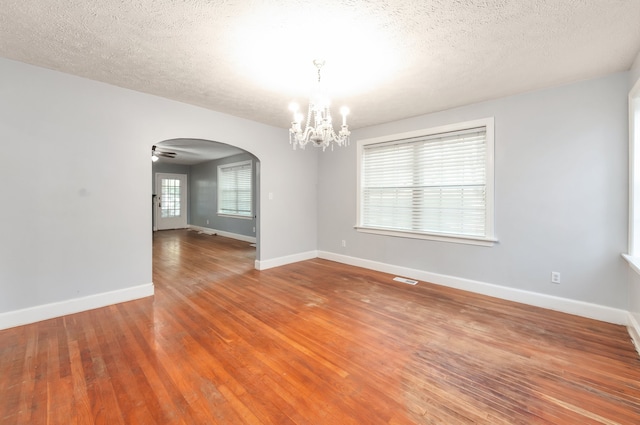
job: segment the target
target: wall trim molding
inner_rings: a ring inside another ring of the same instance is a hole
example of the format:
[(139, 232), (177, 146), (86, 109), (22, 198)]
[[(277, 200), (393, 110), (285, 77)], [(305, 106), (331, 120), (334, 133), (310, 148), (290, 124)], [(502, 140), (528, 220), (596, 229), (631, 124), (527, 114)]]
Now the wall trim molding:
[(215, 229), (193, 225), (189, 224), (187, 227), (188, 229), (200, 232), (211, 235), (217, 235), (221, 236), (235, 239), (252, 243), (256, 243), (256, 237), (249, 236), (233, 233)]
[(566, 313), (621, 325), (629, 325), (629, 313), (625, 310), (564, 298), (478, 281), (409, 268), (323, 251), (318, 251), (318, 257), (325, 259), (374, 270), (431, 283), (516, 302)]
[(639, 355), (640, 355), (640, 325), (633, 314), (630, 311), (628, 314), (628, 322), (627, 327), (633, 343)]
[(18, 310), (0, 313), (0, 330), (33, 323), (67, 315), (103, 307), (110, 305), (147, 297), (154, 295), (154, 287), (153, 283), (140, 285), (116, 290), (63, 301), (40, 305)]
[(255, 269), (260, 270), (264, 270), (285, 265), (297, 262), (318, 258), (318, 251), (310, 251), (266, 260), (255, 260)]

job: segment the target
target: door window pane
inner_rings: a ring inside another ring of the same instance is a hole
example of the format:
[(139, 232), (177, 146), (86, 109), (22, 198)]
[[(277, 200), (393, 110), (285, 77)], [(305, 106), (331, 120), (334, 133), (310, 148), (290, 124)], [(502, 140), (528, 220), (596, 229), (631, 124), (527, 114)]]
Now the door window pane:
[(162, 190), (161, 197), (161, 217), (165, 218), (180, 217), (180, 194), (181, 188), (179, 179), (167, 179), (163, 178), (161, 185)]

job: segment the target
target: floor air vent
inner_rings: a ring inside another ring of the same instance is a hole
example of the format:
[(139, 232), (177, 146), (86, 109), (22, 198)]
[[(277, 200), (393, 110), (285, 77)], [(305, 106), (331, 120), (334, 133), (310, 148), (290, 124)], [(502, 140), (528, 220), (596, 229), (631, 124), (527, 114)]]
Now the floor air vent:
[(401, 277), (394, 277), (393, 280), (396, 281), (412, 285), (416, 285), (418, 282), (418, 281)]

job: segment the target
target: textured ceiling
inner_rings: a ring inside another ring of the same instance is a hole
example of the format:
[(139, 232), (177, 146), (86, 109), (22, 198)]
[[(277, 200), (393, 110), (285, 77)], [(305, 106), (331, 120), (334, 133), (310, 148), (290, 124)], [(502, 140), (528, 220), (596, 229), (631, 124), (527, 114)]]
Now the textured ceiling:
[(327, 62), (322, 74), (335, 106), (350, 105), (352, 129), (440, 110), (460, 105), (628, 70), (640, 48), (640, 0), (326, 0), (318, 3), (301, 0), (236, 0), (3, 0), (0, 9), (0, 56), (212, 109), (280, 127), (290, 126), (289, 102), (295, 98), (304, 105), (316, 76), (311, 60), (323, 57)]
[(227, 157), (245, 152), (244, 150), (222, 143), (212, 141), (186, 138), (166, 140), (156, 144), (159, 151), (168, 152), (172, 152), (176, 154), (174, 158), (170, 158), (159, 156), (158, 163), (168, 163), (186, 165), (191, 165)]

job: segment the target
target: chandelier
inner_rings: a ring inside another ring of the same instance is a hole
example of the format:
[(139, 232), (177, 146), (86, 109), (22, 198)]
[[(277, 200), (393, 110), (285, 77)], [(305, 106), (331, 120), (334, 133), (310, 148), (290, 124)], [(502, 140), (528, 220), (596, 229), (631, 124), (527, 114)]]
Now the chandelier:
[(321, 69), (326, 62), (322, 60), (314, 60), (313, 62), (317, 69), (318, 77), (317, 91), (310, 99), (306, 123), (302, 130), (304, 117), (299, 111), (298, 103), (292, 102), (288, 108), (293, 112), (293, 121), (289, 130), (290, 142), (295, 150), (299, 145), (302, 150), (310, 142), (316, 147), (322, 147), (323, 151), (330, 145), (332, 149), (335, 144), (339, 146), (348, 145), (350, 133), (345, 119), (350, 110), (344, 105), (340, 110), (342, 117), (342, 125), (340, 130), (337, 134), (334, 130), (330, 110), (330, 101), (324, 94), (321, 85)]

